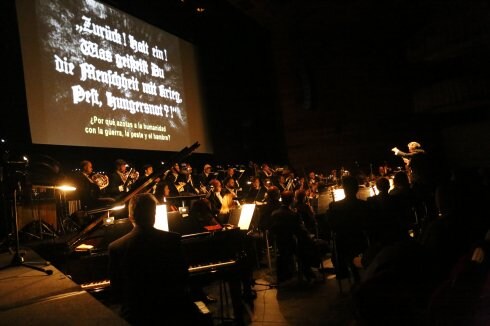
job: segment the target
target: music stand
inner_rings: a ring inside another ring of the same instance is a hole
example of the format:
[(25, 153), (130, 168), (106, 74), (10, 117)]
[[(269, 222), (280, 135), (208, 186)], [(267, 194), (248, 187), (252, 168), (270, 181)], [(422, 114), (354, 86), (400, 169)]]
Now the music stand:
[[(250, 228), (251, 222), (256, 208), (256, 204), (242, 204), (239, 209), (240, 213), (238, 221), (236, 225), (241, 231), (248, 231)], [(268, 264), (271, 272), (272, 270), (271, 260), (270, 253), (268, 235), (267, 236), (268, 231), (266, 231), (266, 240), (267, 254)], [(269, 284), (262, 283), (258, 283), (254, 280), (254, 285), (264, 286), (270, 289), (277, 287), (277, 284), (273, 283), (267, 283)], [(236, 220), (236, 217), (233, 218)]]
[[(26, 262), (25, 261), (23, 256), (20, 252), (20, 245), (18, 225), (17, 202), (16, 197), (17, 199), (17, 189), (14, 189), (13, 194), (13, 201), (12, 216), (15, 222), (14, 224), (15, 242), (15, 249), (13, 253), (13, 257), (9, 265), (0, 268), (0, 270), (4, 270), (10, 267), (24, 266), (44, 273), (47, 275), (52, 275), (53, 271), (49, 269), (45, 269), (41, 267), (35, 266)], [(47, 265), (50, 264), (47, 262), (43, 262)]]
[(62, 235), (67, 234), (67, 231), (76, 232), (80, 230), (81, 226), (79, 225), (68, 216), (66, 194), (66, 192), (76, 191), (75, 187), (67, 185), (62, 185), (60, 186), (54, 186), (53, 189), (58, 190), (59, 194), (59, 203), (57, 218), (57, 222), (58, 232)]
[(45, 191), (50, 188), (50, 186), (38, 185), (32, 185), (32, 191), (33, 197), (31, 198), (32, 202), (31, 207), (34, 213), (34, 208), (37, 208), (36, 219), (34, 222), (37, 223), (36, 227), (38, 235), (34, 234), (24, 231), (20, 230), (19, 232), (23, 232), (32, 237), (42, 240), (44, 239), (44, 236), (48, 236), (51, 238), (56, 238), (58, 235), (55, 229), (50, 225), (44, 222), (41, 216), (40, 206), (40, 200), (39, 198), (40, 194), (39, 190)]

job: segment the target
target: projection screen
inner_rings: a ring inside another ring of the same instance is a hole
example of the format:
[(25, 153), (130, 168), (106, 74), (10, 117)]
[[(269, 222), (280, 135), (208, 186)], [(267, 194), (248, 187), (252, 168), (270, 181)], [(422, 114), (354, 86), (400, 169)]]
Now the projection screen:
[(41, 144), (170, 151), (177, 151), (197, 141), (201, 144), (197, 152), (212, 153), (201, 95), (196, 49), (188, 42), (107, 5), (91, 0), (18, 0), (16, 4), (19, 26), (31, 137), (33, 143)]

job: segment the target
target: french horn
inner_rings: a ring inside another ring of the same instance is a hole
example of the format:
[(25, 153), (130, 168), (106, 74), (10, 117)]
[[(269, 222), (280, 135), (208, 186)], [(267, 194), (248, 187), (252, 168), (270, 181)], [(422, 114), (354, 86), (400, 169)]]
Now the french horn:
[(109, 179), (107, 175), (99, 173), (95, 173), (91, 175), (91, 179), (101, 190), (105, 188), (109, 185)]

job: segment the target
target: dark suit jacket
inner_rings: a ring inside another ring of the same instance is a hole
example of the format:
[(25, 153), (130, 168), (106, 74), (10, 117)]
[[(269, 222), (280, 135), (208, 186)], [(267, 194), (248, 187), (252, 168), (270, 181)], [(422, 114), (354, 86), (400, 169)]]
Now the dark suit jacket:
[(165, 180), (169, 187), (170, 191), (170, 195), (171, 197), (175, 197), (180, 195), (180, 193), (177, 187), (178, 183), (182, 181), (180, 178), (180, 175), (175, 175), (171, 172), (169, 172), (165, 178)]
[(121, 191), (119, 187), (120, 186), (124, 186), (125, 183), (123, 181), (120, 176), (117, 172), (113, 172), (109, 177), (109, 184), (107, 188), (107, 194), (111, 197), (116, 199), (117, 200), (124, 196), (127, 192), (125, 190)]
[(109, 245), (109, 267), (111, 286), (116, 299), (121, 302), (123, 316), (131, 323), (142, 324), (154, 322), (174, 322), (183, 318), (179, 311), (186, 310), (192, 302), (188, 298), (188, 265), (185, 259), (180, 240), (181, 236), (177, 233), (161, 231), (153, 228), (145, 229), (136, 226), (132, 231)]
[(77, 190), (76, 191), (80, 200), (81, 205), (82, 209), (91, 209), (99, 205), (97, 200), (101, 195), (101, 191), (99, 187), (95, 183), (90, 181), (83, 173), (77, 173), (74, 178), (76, 185)]
[(430, 160), (425, 151), (421, 149), (416, 149), (415, 151), (408, 153), (400, 151), (396, 155), (409, 159), (408, 167), (410, 168), (411, 174), (411, 182), (414, 183), (427, 184), (431, 184), (433, 176), (432, 175), (433, 172), (430, 165)]
[[(211, 191), (208, 195), (208, 197), (207, 197), (211, 204), (212, 211), (215, 216), (219, 213), (220, 210), (222, 205), (221, 202), (217, 196), (216, 192), (215, 191)], [(222, 194), (221, 194), (222, 196), (224, 195)]]
[(347, 199), (346, 197), (345, 199), (330, 203), (329, 208), (326, 213), (327, 221), (329, 228), (336, 233), (336, 241), (337, 249), (349, 260), (358, 254), (364, 251), (367, 247), (367, 240), (365, 230), (367, 229), (369, 220), (369, 207), (366, 201), (355, 198)]

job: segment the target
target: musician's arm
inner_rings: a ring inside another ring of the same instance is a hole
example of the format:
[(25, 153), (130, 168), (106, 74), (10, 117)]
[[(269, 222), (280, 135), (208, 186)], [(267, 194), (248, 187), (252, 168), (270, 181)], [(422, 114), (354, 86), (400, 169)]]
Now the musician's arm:
[(416, 154), (417, 153), (410, 153), (404, 152), (400, 150), (396, 147), (395, 147), (391, 149), (397, 157), (398, 156), (399, 156), (403, 158), (410, 158)]

